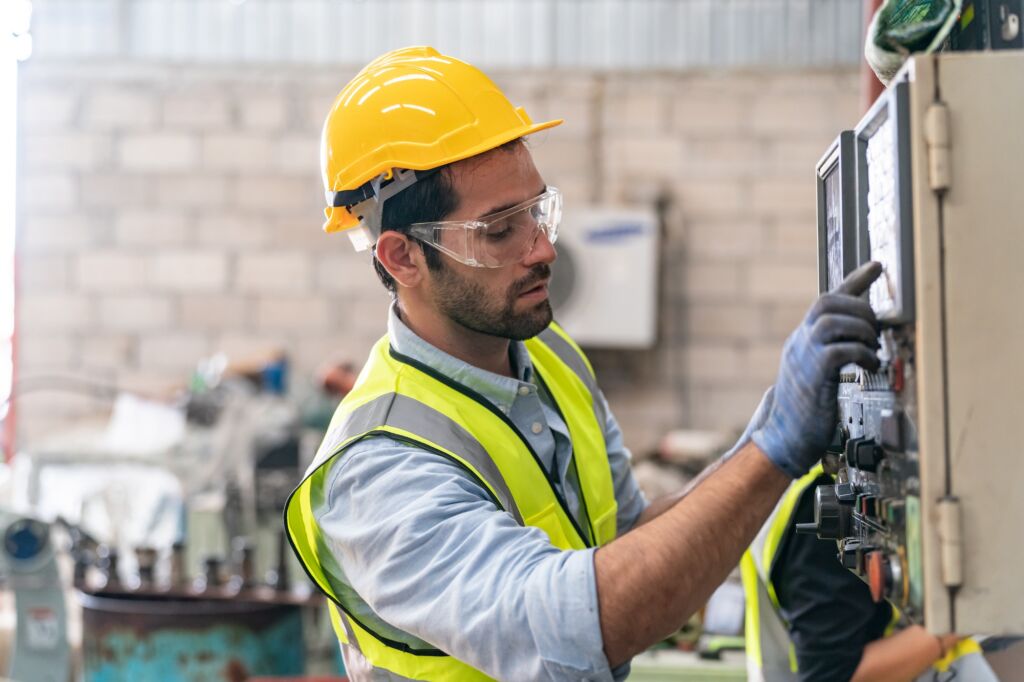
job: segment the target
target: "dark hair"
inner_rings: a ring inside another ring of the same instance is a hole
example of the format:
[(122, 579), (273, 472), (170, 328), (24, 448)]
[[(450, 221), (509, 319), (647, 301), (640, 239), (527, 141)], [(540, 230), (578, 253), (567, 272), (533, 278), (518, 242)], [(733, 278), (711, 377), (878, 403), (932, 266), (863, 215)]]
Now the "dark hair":
[[(382, 231), (392, 230), (406, 235), (409, 226), (415, 223), (441, 221), (457, 207), (458, 201), (451, 179), (448, 167), (443, 167), (437, 172), (433, 173), (400, 192), (384, 203), (382, 215)], [(379, 261), (374, 252), (373, 265), (379, 278), (389, 292), (394, 296), (397, 292), (396, 284), (393, 278)], [(440, 270), (443, 266), (441, 253), (429, 246), (423, 249), (428, 268), (433, 271)]]
[[(409, 226), (416, 223), (441, 221), (458, 207), (458, 198), (452, 183), (450, 163), (387, 200), (384, 204), (381, 221), (383, 231), (392, 230), (406, 235)], [(373, 265), (379, 278), (389, 292), (394, 296), (397, 292), (396, 283), (374, 254)], [(436, 272), (444, 267), (442, 254), (433, 247), (424, 247), (420, 244), (424, 251), (426, 263), (430, 270)], [(517, 138), (495, 148), (504, 151), (512, 151), (523, 143), (523, 138)]]

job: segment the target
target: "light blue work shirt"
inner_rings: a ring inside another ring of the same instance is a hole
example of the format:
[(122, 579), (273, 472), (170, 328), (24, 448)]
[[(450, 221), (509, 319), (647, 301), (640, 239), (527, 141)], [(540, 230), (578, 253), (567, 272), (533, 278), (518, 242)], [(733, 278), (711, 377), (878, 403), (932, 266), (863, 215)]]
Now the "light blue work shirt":
[[(629, 673), (628, 663), (611, 671), (603, 651), (592, 549), (564, 551), (552, 545), (543, 530), (519, 525), (509, 513), (497, 509), (486, 491), (458, 465), (412, 445), (383, 436), (374, 436), (357, 443), (332, 464), (314, 514), (334, 557), (324, 565), (343, 590), (355, 590), (380, 618), (500, 680), (622, 680)], [(421, 362), (480, 393), (507, 414), (530, 443), (548, 472), (554, 469), (560, 491), (583, 528), (577, 482), (571, 472), (572, 447), (567, 428), (549, 398), (534, 382), (531, 362), (523, 342), (511, 342), (512, 378), (485, 371), (445, 353), (418, 337), (399, 318), (393, 305), (388, 324), (390, 340), (396, 351)], [(606, 402), (605, 438), (618, 508), (617, 521), (619, 535), (632, 528), (647, 504), (630, 470), (631, 456)]]

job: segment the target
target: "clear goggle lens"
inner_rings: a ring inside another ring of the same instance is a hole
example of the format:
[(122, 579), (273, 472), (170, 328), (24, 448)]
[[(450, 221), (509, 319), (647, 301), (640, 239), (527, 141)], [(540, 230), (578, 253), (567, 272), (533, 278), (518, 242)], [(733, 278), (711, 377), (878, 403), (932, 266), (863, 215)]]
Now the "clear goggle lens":
[(426, 223), (417, 223), (410, 226), (409, 234), (430, 245), (458, 261), (471, 266), (494, 268), (520, 262), (532, 251), (542, 231), (552, 244), (557, 240), (558, 227), (561, 217), (561, 193), (555, 188), (549, 187), (544, 193), (528, 201), (479, 220)]

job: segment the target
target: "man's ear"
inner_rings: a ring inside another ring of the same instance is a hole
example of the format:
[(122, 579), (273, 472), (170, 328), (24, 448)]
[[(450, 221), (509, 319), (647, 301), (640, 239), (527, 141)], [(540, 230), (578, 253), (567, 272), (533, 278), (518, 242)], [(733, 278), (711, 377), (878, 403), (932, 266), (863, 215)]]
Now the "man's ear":
[(400, 286), (408, 288), (416, 287), (422, 282), (426, 268), (426, 264), (422, 248), (406, 236), (393, 230), (383, 231), (378, 239), (375, 248), (376, 257), (396, 282)]

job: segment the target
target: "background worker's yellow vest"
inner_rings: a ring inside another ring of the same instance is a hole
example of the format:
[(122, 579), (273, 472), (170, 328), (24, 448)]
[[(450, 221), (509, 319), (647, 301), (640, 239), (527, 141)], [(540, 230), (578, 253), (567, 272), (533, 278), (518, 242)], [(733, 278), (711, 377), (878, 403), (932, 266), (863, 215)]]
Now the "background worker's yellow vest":
[(344, 581), (326, 569), (335, 563), (313, 516), (331, 462), (342, 456), (350, 445), (370, 435), (380, 434), (408, 442), (459, 465), (487, 491), (495, 505), (521, 523), (544, 530), (554, 546), (569, 550), (602, 545), (615, 538), (617, 508), (604, 437), (605, 415), (590, 365), (577, 346), (554, 324), (535, 338), (525, 342), (538, 382), (546, 388), (570, 431), (575, 469), (581, 492), (582, 524), (571, 515), (563, 496), (554, 489), (531, 446), (506, 415), (479, 394), (411, 358), (396, 353), (385, 336), (375, 346), (351, 393), (341, 402), (315, 460), (285, 507), (285, 523), (292, 546), (313, 581), (332, 602), (332, 619), (342, 644), (353, 649), (372, 667), (372, 679), (457, 680), (489, 679), (484, 673), (383, 621)]
[[(791, 484), (740, 561), (746, 601), (745, 632), (749, 682), (790, 682), (799, 680), (798, 664), (787, 624), (781, 614), (780, 605), (770, 575), (786, 532), (792, 532), (792, 516), (802, 496), (824, 472), (820, 464)], [(969, 638), (963, 640), (942, 660), (917, 678), (917, 682), (966, 682), (998, 682), (975, 640)], [(893, 619), (885, 631), (886, 637), (907, 625), (899, 610), (893, 605)]]

